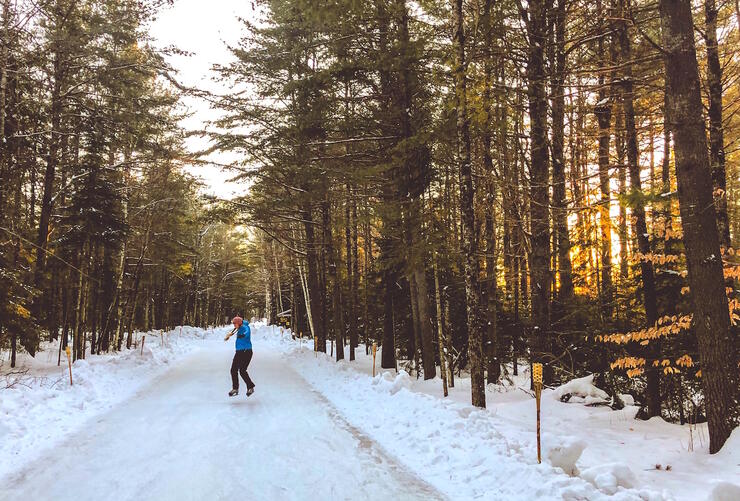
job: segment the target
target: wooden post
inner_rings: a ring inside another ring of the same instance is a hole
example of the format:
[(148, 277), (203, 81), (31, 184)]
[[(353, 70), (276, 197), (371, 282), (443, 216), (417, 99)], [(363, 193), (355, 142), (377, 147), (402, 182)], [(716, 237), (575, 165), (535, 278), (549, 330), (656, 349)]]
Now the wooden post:
[(72, 386), (73, 385), (72, 372), (72, 368), (71, 353), (69, 345), (68, 345), (65, 350), (66, 355), (68, 359), (68, 363), (70, 380), (70, 385)]
[(315, 358), (317, 358), (318, 354), (318, 337), (316, 336), (314, 336), (314, 346)]
[(142, 338), (142, 342), (140, 355), (144, 356), (143, 355), (143, 351), (145, 340), (146, 335), (143, 335)]
[(376, 360), (377, 344), (375, 341), (372, 346), (373, 364), (373, 378), (375, 377), (376, 373)]
[(537, 438), (537, 455), (538, 463), (541, 463), (541, 421), (540, 417), (541, 411), (541, 401), (542, 379), (542, 363), (533, 363), (533, 380), (536, 400)]

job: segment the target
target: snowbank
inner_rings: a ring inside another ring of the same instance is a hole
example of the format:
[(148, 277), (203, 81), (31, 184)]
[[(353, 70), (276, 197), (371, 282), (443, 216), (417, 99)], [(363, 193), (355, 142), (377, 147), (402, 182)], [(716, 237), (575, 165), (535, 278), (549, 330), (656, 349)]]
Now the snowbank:
[(611, 400), (606, 392), (596, 387), (593, 383), (594, 375), (592, 374), (581, 378), (574, 379), (556, 388), (552, 394), (554, 398), (562, 402), (584, 403), (588, 405), (600, 403), (607, 403)]
[[(203, 345), (203, 340), (215, 331), (189, 327), (178, 327), (169, 332), (155, 331), (137, 334), (137, 339), (147, 336), (143, 347), (110, 354), (88, 355), (87, 359), (77, 361), (72, 365), (74, 385), (70, 386), (66, 359), (63, 354), (61, 367), (56, 365), (57, 351), (40, 351), (34, 359), (26, 354), (20, 354), (16, 370), (26, 372), (15, 385), (7, 389), (1, 376), (10, 370), (7, 366), (0, 367), (0, 477), (58, 444), (69, 434), (82, 428), (89, 419), (104, 412), (130, 397), (173, 364)], [(224, 329), (214, 329), (220, 337)]]
[(577, 475), (579, 472), (576, 463), (587, 445), (586, 441), (571, 437), (567, 437), (561, 442), (546, 448), (546, 456), (548, 460), (553, 466), (561, 468), (564, 472), (572, 476)]
[(737, 501), (740, 497), (740, 486), (731, 483), (729, 482), (721, 481), (716, 483), (709, 496), (707, 501)]
[[(608, 469), (591, 479), (579, 477), (575, 464), (587, 443), (576, 438), (558, 443), (551, 436), (541, 464), (537, 463), (534, 437), (510, 436), (500, 431), (495, 410), (484, 410), (449, 399), (441, 399), (413, 390), (417, 380), (404, 371), (381, 370), (373, 379), (367, 365), (345, 361), (336, 364), (327, 354), (312, 352), (311, 342), (301, 348), (284, 332), (258, 324), (252, 327), (256, 346), (282, 351), (296, 369), (316, 391), (323, 395), (351, 425), (358, 428), (417, 475), (453, 499), (505, 499), (509, 500), (562, 499), (596, 500), (605, 499), (637, 500), (642, 499), (669, 499), (657, 492), (635, 487), (623, 469)], [(367, 360), (362, 351), (358, 349), (358, 360)], [(464, 383), (458, 378), (458, 387)]]
[(390, 395), (394, 395), (403, 389), (409, 390), (412, 384), (412, 380), (407, 372), (402, 369), (395, 377), (392, 372), (385, 371), (381, 374), (379, 374), (373, 379), (371, 384), (374, 386), (377, 391), (390, 393)]
[(629, 466), (623, 463), (610, 463), (588, 468), (581, 473), (580, 477), (586, 480), (602, 491), (608, 494), (615, 494), (619, 487), (627, 488), (631, 488), (635, 486), (637, 482), (636, 476), (629, 467)]
[[(372, 356), (366, 356), (364, 347), (357, 348), (355, 361), (335, 363), (328, 355), (313, 352), (313, 342), (293, 341), (288, 331), (256, 324), (253, 335), (259, 349), (278, 350), (288, 357), (292, 366), (350, 422), (422, 478), (454, 499), (582, 499), (704, 500), (715, 489), (721, 497), (740, 484), (740, 433), (737, 429), (719, 454), (709, 455), (706, 425), (682, 426), (656, 418), (646, 421), (634, 419), (638, 409), (631, 398), (625, 398), (626, 408), (616, 411), (606, 406), (569, 405), (559, 398), (570, 393), (572, 402), (609, 402), (608, 394), (593, 385), (593, 376), (575, 380), (555, 389), (542, 391), (543, 464), (536, 464), (535, 405), (529, 389), (529, 366), (519, 366), (519, 376), (511, 376), (512, 385), (487, 385), (487, 409), (483, 410), (470, 406), (470, 378), (458, 376), (448, 398), (442, 398), (440, 377), (424, 381), (411, 373), (382, 370), (376, 365), (377, 376), (372, 378)], [(689, 438), (693, 436), (693, 452), (689, 447)]]

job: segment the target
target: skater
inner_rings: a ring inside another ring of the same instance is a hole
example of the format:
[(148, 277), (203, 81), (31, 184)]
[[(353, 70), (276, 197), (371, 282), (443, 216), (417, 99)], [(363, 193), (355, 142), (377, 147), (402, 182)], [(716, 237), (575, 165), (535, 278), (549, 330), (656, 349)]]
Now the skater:
[(232, 380), (232, 390), (227, 394), (231, 397), (237, 395), (239, 383), (238, 378), (239, 373), (247, 386), (247, 397), (253, 394), (255, 385), (250, 378), (247, 370), (253, 354), (251, 340), (251, 333), (249, 325), (241, 317), (237, 316), (232, 321), (234, 328), (224, 339), (226, 342), (235, 332), (237, 336), (235, 346), (236, 350), (230, 371)]

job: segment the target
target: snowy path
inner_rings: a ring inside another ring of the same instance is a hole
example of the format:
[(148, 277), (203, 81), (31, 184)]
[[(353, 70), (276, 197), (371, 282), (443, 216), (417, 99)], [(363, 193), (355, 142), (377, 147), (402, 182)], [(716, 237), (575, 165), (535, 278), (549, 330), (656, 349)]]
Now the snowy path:
[(319, 499), (443, 499), (442, 495), (403, 467), (367, 436), (347, 423), (329, 402), (311, 389), (279, 353), (258, 350), (249, 371), (257, 385), (255, 397), (245, 399), (243, 382), (240, 395), (229, 400), (226, 396), (232, 344), (209, 340), (207, 348), (190, 356), (157, 380), (155, 385), (137, 394), (108, 413), (96, 418), (61, 444), (0, 483), (0, 499), (114, 500)]

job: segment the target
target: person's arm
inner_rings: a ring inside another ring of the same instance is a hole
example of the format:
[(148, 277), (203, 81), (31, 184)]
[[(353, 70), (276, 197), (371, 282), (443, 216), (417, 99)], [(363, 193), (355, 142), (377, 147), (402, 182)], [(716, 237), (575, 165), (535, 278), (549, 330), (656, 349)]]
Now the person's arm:
[(228, 341), (232, 335), (236, 332), (237, 329), (235, 327), (224, 339), (224, 341)]

